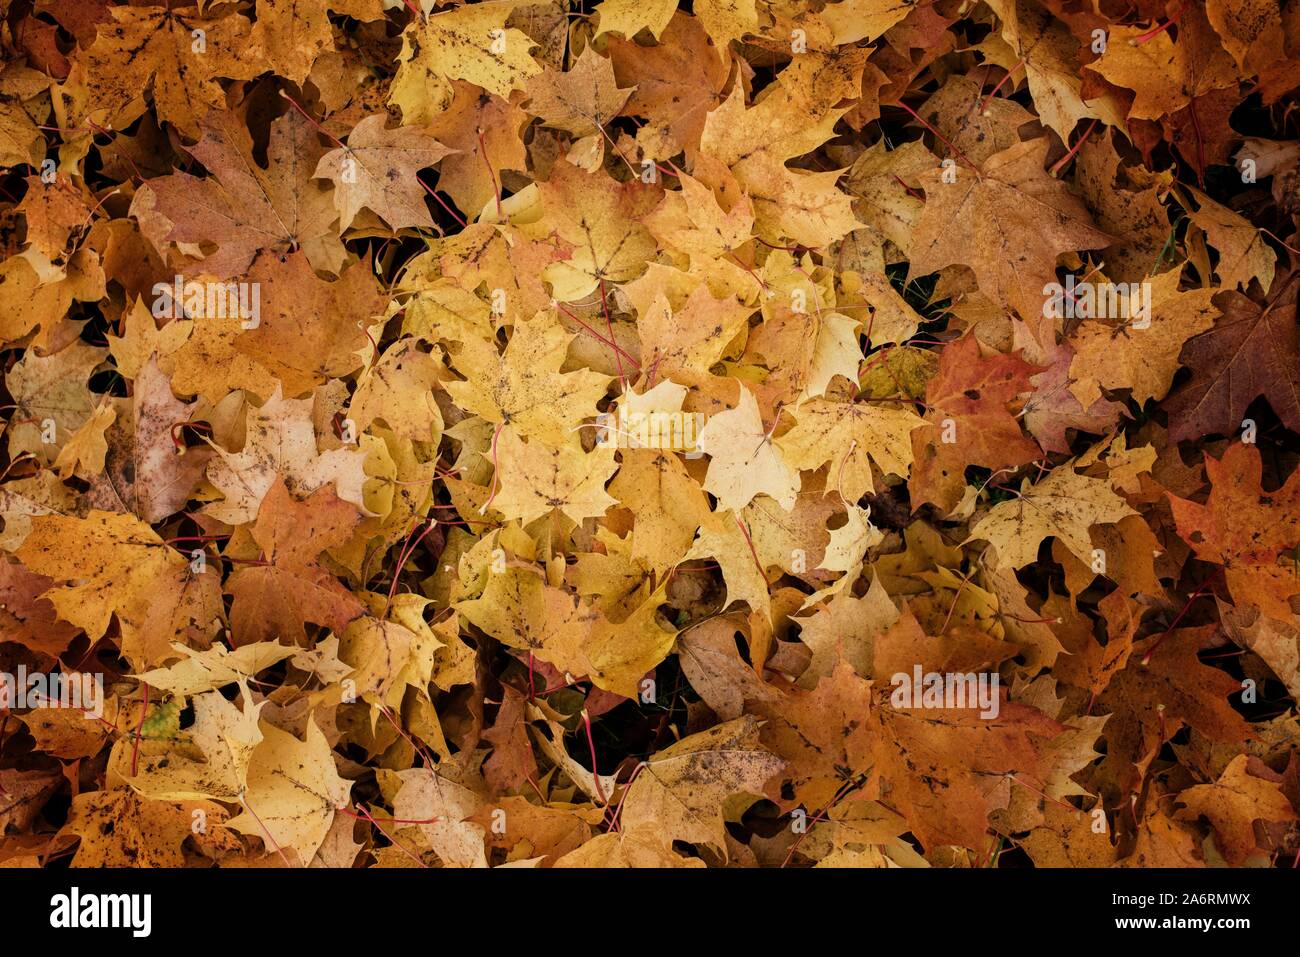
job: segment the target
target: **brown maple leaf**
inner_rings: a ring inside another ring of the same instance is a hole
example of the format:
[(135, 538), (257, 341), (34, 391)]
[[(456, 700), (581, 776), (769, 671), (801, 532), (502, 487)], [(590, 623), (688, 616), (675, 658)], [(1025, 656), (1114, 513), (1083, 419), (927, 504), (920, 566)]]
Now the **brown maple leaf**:
[(1267, 398), (1275, 413), (1291, 430), (1300, 430), (1300, 328), (1297, 324), (1297, 292), (1300, 287), (1300, 270), (1276, 277), (1269, 295), (1262, 304), (1237, 291), (1224, 291), (1213, 300), (1222, 315), (1211, 329), (1187, 341), (1178, 361), (1193, 370), (1193, 379), (1173, 394), (1166, 406), (1170, 419), (1171, 439), (1178, 441), (1210, 433), (1231, 434), (1242, 426), (1242, 419), (1249, 405), (1260, 396)]

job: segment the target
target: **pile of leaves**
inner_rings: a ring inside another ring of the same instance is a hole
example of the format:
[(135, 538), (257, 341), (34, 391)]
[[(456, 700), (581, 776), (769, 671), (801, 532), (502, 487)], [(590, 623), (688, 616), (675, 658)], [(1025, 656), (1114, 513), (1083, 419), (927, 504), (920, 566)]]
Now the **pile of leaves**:
[[(1300, 2), (1289, 0), (613, 0), (420, 4), (413, 0), (217, 0), (196, 6), (100, 0), (5, 0), (0, 38), (0, 330), (4, 386), (0, 462), (0, 672), (88, 677), (103, 683), (96, 705), (10, 699), (0, 718), (0, 862), (23, 866), (1292, 866), (1300, 857), (1300, 444), (1300, 108)], [(996, 677), (992, 709), (896, 698), (897, 678), (930, 674)]]

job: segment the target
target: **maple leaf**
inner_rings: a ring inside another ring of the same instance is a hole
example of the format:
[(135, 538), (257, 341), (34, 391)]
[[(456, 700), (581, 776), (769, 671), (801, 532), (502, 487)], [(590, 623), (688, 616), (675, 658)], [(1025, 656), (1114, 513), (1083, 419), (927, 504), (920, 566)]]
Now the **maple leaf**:
[(122, 631), (122, 652), (137, 665), (146, 667), (173, 654), (171, 641), (185, 639), (207, 645), (223, 618), (217, 576), (193, 572), (189, 560), (167, 544), (148, 526), (132, 515), (90, 511), (86, 518), (58, 515), (40, 515), (32, 520), (32, 528), (16, 555), (31, 571), (58, 581), (77, 583), (55, 586), (44, 593), (62, 619), (83, 628), (94, 639), (104, 635), (114, 614)]
[(139, 794), (152, 799), (170, 801), (214, 799), (240, 803), (248, 789), (249, 764), (264, 735), (258, 726), (258, 715), (265, 703), (252, 705), (247, 685), (240, 684), (243, 705), (238, 707), (214, 691), (193, 698), (194, 722), (187, 735), (194, 753), (188, 754), (169, 748), (142, 746), (135, 756), (120, 742), (115, 746), (111, 762), (116, 764), (128, 784)]
[(591, 840), (557, 860), (555, 867), (562, 868), (700, 868), (708, 866), (702, 859), (683, 857), (661, 841), (656, 827), (644, 825), (638, 828), (629, 828), (616, 834), (608, 833), (595, 836)]
[[(943, 135), (954, 150), (958, 150), (976, 164), (980, 164), (993, 155), (1020, 143), (1018, 129), (1034, 116), (1012, 100), (997, 98), (985, 101), (978, 83), (968, 77), (954, 75), (918, 109), (918, 113), (932, 124), (939, 134)], [(932, 166), (932, 160), (924, 168)]]
[(481, 825), (489, 825), (486, 837), (491, 847), (502, 847), (509, 851), (511, 860), (517, 860), (520, 852), (527, 850), (532, 860), (542, 859), (544, 866), (552, 865), (568, 853), (586, 845), (592, 839), (593, 829), (591, 822), (601, 811), (593, 813), (593, 809), (564, 808), (534, 805), (521, 796), (515, 795), (499, 799), (491, 811), (503, 811), (517, 822), (518, 834), (501, 834), (499, 826), (495, 832), (490, 828), (491, 815), (485, 812), (471, 820)]
[[(704, 373), (720, 359), (729, 345), (744, 328), (753, 308), (733, 298), (716, 297), (705, 283), (693, 287), (680, 303), (674, 302), (667, 291), (648, 284), (643, 290), (650, 300), (638, 309), (637, 331), (641, 344), (642, 365), (666, 378), (679, 373)], [(644, 292), (640, 287), (636, 289), (638, 297)], [(629, 284), (624, 290), (630, 289), (636, 284)]]
[(845, 403), (816, 399), (799, 406), (793, 413), (795, 425), (775, 441), (788, 463), (801, 470), (814, 469), (829, 463), (835, 485), (847, 500), (857, 500), (865, 493), (875, 490), (870, 468), (873, 461), (883, 472), (907, 478), (912, 460), (912, 446), (907, 436), (923, 422), (912, 410), (865, 403)]
[(479, 598), (457, 605), (460, 613), (487, 633), (554, 665), (562, 673), (588, 676), (599, 686), (631, 697), (637, 694), (639, 680), (668, 655), (676, 633), (660, 627), (655, 616), (663, 595), (653, 595), (622, 621), (614, 622), (585, 604), (575, 603), (565, 590), (546, 585), (532, 569), (513, 569), (493, 576)]
[(531, 78), (525, 87), (529, 97), (528, 111), (543, 119), (546, 125), (580, 136), (593, 134), (619, 114), (632, 90), (618, 88), (611, 61), (597, 54), (592, 47), (586, 47), (567, 71), (547, 71)]
[(1185, 724), (1216, 741), (1240, 744), (1249, 732), (1249, 726), (1227, 701), (1229, 695), (1240, 693), (1242, 684), (1227, 674), (1202, 664), (1195, 656), (1212, 625), (1200, 628), (1181, 628), (1135, 642), (1127, 667), (1114, 675), (1105, 693), (1097, 698), (1097, 711), (1111, 713), (1104, 735), (1108, 743), (1108, 762), (1137, 762), (1146, 760), (1160, 744)]
[(94, 301), (104, 296), (104, 275), (98, 259), (87, 250), (78, 249), (69, 259), (65, 268), (44, 279), (29, 257), (15, 256), (0, 263), (0, 305), (5, 306), (5, 316), (0, 319), (0, 338), (9, 341), (20, 340), (31, 332), (39, 330), (35, 343), (48, 349), (51, 337), (67, 327), (66, 315), (73, 303)]
[(736, 624), (729, 616), (703, 622), (680, 635), (676, 647), (677, 658), (692, 687), (724, 721), (742, 717), (749, 702), (767, 703), (778, 698), (778, 692), (761, 680), (750, 665), (740, 657), (735, 640)]
[(1238, 443), (1230, 445), (1219, 460), (1206, 456), (1205, 467), (1212, 489), (1204, 505), (1170, 495), (1170, 504), (1179, 532), (1198, 557), (1224, 566), (1228, 588), (1237, 604), (1254, 604), (1268, 616), (1285, 622), (1292, 616), (1288, 599), (1300, 591), (1292, 569), (1277, 562), (1281, 552), (1292, 550), (1300, 539), (1300, 473), (1293, 473), (1282, 487), (1267, 493), (1262, 486), (1262, 464), (1257, 448)]
[[(545, 267), (568, 256), (571, 251), (570, 245), (552, 234), (535, 242), (519, 230), (486, 223), (476, 223), (441, 245), (446, 251), (439, 263), (444, 274), (455, 279), (462, 290), (475, 290), (481, 282), (487, 282), (490, 288), (503, 290), (507, 311), (522, 318), (534, 317), (539, 312), (554, 307), (554, 301), (540, 275)], [(477, 309), (482, 310), (483, 302), (472, 296), (448, 302), (441, 310), (444, 322), (464, 321), (472, 310), (460, 306), (461, 301), (473, 300)], [(465, 336), (451, 336), (455, 339), (473, 338), (467, 331)], [(416, 308), (424, 304), (422, 297), (416, 300)]]
[(176, 425), (192, 420), (194, 404), (182, 402), (173, 395), (168, 377), (159, 369), (156, 355), (152, 355), (135, 378), (133, 400), (119, 402), (127, 407), (120, 410), (104, 434), (105, 447), (103, 463), (92, 479), (88, 499), (91, 504), (105, 510), (130, 510), (147, 523), (158, 522), (179, 510), (192, 495), (210, 458), (209, 450), (201, 448), (178, 450), (175, 435)]
[(1100, 397), (1084, 405), (1071, 390), (1075, 383), (1073, 372), (1074, 351), (1071, 345), (1062, 343), (1049, 350), (1041, 350), (1036, 341), (1031, 339), (1023, 324), (1016, 324), (1014, 341), (1025, 349), (1026, 358), (1031, 357), (1046, 368), (1029, 378), (1035, 392), (1025, 400), (1022, 412), (1026, 427), (1046, 452), (1068, 451), (1070, 442), (1067, 429), (1100, 434), (1112, 431), (1124, 412), (1124, 408), (1120, 403)]
[(799, 474), (785, 460), (781, 450), (772, 440), (771, 430), (763, 425), (754, 395), (741, 384), (738, 404), (734, 409), (711, 416), (698, 438), (699, 449), (711, 457), (704, 489), (717, 497), (720, 508), (738, 512), (760, 494), (769, 495), (788, 511), (793, 507), (800, 484)]
[(18, 829), (29, 827), (48, 799), (58, 788), (58, 772), (42, 771), (25, 771), (14, 769), (4, 769), (0, 774), (0, 820), (0, 831), (7, 833), (11, 827)]
[(874, 638), (894, 625), (899, 617), (899, 612), (879, 576), (873, 576), (870, 587), (862, 597), (855, 597), (851, 592), (839, 591), (823, 604), (814, 607), (808, 616), (795, 619), (800, 625), (800, 641), (811, 649), (812, 657), (799, 680), (800, 687), (813, 687), (820, 678), (830, 673), (841, 658), (860, 674), (871, 675), (874, 655)]
[[(410, 616), (410, 610), (386, 601), (378, 607), (372, 597), (367, 610), (372, 612), (355, 619), (343, 630), (338, 653), (341, 663), (352, 667), (348, 679), (361, 697), (380, 706), (398, 706), (408, 684), (427, 689), (431, 653), (440, 643), (419, 616)], [(427, 665), (418, 679), (414, 673), (421, 664)], [(423, 602), (418, 596), (397, 596)]]
[(183, 657), (181, 661), (166, 668), (152, 670), (137, 676), (142, 683), (177, 696), (189, 697), (241, 681), (247, 681), (266, 668), (294, 654), (294, 649), (272, 642), (258, 642), (227, 651), (224, 646), (217, 644), (208, 649), (200, 651), (177, 645), (176, 649)]
[(242, 274), (260, 250), (283, 253), (300, 247), (308, 251), (314, 263), (324, 268), (336, 254), (330, 248), (338, 243), (331, 228), (336, 216), (328, 190), (311, 178), (323, 152), (308, 121), (293, 111), (272, 123), (265, 169), (253, 159), (254, 146), (246, 128), (232, 113), (215, 111), (202, 118), (200, 139), (187, 151), (212, 174), (203, 178), (181, 171), (147, 181), (133, 199), (130, 213), (140, 219), (142, 231), (162, 250), (165, 244), (212, 243), (217, 250), (198, 261), (199, 268), (219, 279)]
[(591, 177), (564, 160), (554, 166), (548, 179), (538, 185), (545, 213), (538, 226), (554, 233), (575, 247), (570, 257), (548, 265), (541, 275), (551, 285), (555, 299), (566, 302), (583, 299), (605, 282), (624, 282), (638, 276), (654, 254), (654, 239), (639, 220), (659, 203), (660, 191), (636, 181), (616, 184), (607, 177)]
[(376, 362), (361, 373), (349, 410), (357, 428), (363, 431), (378, 419), (389, 426), (397, 436), (414, 441), (438, 441), (444, 425), (441, 413), (434, 398), (433, 387), (442, 377), (441, 369), (435, 354), (420, 350), (418, 340), (407, 338), (393, 343)]
[(1093, 816), (1071, 806), (1064, 807), (1049, 803), (1045, 808), (1045, 824), (1032, 830), (1022, 845), (1037, 867), (1109, 867), (1116, 863), (1117, 853), (1107, 833), (1097, 833), (1092, 826)]
[(508, 568), (489, 578), (481, 594), (477, 598), (458, 604), (459, 613), (485, 632), (513, 646), (524, 650), (541, 651), (573, 615), (575, 602), (562, 590), (546, 584), (534, 569)]
[(327, 282), (316, 276), (302, 251), (286, 255), (258, 257), (247, 275), (247, 281), (259, 284), (259, 321), (255, 328), (245, 330), (235, 341), (235, 348), (251, 357), (280, 381), (284, 393), (292, 398), (310, 391), (314, 386), (345, 376), (364, 364), (360, 352), (368, 342), (363, 324), (382, 312), (386, 300), (376, 284), (372, 269), (362, 260), (343, 270), (337, 282)]
[(751, 716), (725, 723), (679, 741), (644, 763), (623, 799), (622, 822), (629, 829), (653, 825), (658, 839), (667, 846), (673, 839), (725, 848), (724, 801), (740, 793), (761, 794), (766, 782), (782, 769), (784, 761), (760, 746), (758, 721)]
[(837, 805), (828, 812), (821, 823), (797, 849), (799, 854), (817, 862), (815, 866), (820, 868), (869, 867), (922, 867), (924, 860), (902, 836), (908, 826), (902, 817), (877, 803), (862, 801)]
[[(926, 387), (926, 398), (932, 409), (925, 423), (911, 431), (913, 492), (915, 504), (928, 500), (948, 510), (957, 504), (965, 487), (964, 470), (972, 464), (994, 469), (1018, 466), (1039, 458), (1041, 453), (1036, 443), (1024, 436), (1017, 421), (1007, 409), (1008, 402), (1030, 388), (1029, 377), (1034, 368), (1016, 355), (997, 354), (983, 357), (977, 340), (969, 336), (947, 346), (941, 355), (939, 371)], [(943, 434), (948, 422), (953, 423), (946, 438)]]
[(334, 49), (333, 36), (327, 10), (335, 9), (366, 20), (378, 19), (378, 10), (366, 16), (361, 10), (366, 5), (352, 0), (333, 0), (327, 3), (320, 0), (258, 0), (256, 21), (251, 31), (250, 40), (257, 54), (267, 58), (277, 73), (300, 83), (310, 75), (313, 65), (321, 54)]
[[(9, 451), (12, 458), (27, 452), (48, 463), (53, 462), (67, 437), (75, 433), (93, 413), (96, 404), (87, 384), (91, 372), (104, 357), (105, 351), (78, 341), (46, 357), (31, 351), (9, 369), (5, 377), (6, 385), (14, 400), (18, 421), (7, 430)], [(46, 421), (54, 423), (53, 442), (45, 442), (42, 434)]]
[(678, 557), (689, 548), (697, 530), (710, 514), (707, 497), (676, 456), (656, 450), (628, 449), (621, 452), (621, 465), (607, 491), (634, 515), (631, 545), (631, 557), (647, 562), (652, 567), (663, 569), (676, 563)]
[(603, 0), (594, 9), (599, 18), (596, 36), (609, 32), (617, 32), (630, 40), (645, 28), (657, 41), (677, 9), (676, 3), (671, 0)]
[(1228, 52), (1234, 57), (1240, 69), (1253, 73), (1273, 64), (1283, 56), (1282, 44), (1283, 34), (1279, 12), (1266, 3), (1255, 3), (1250, 0), (1213, 0), (1206, 4), (1206, 16)]
[(1192, 8), (1182, 23), (1177, 42), (1165, 31), (1149, 36), (1140, 27), (1117, 27), (1112, 30), (1102, 57), (1087, 66), (1115, 85), (1134, 90), (1135, 97), (1128, 116), (1139, 119), (1157, 119), (1185, 107), (1216, 89), (1236, 85), (1237, 79), (1231, 58), (1222, 48), (1200, 9)]
[[(191, 801), (173, 802), (148, 800), (129, 788), (81, 793), (74, 798), (63, 832), (80, 838), (73, 867), (125, 868), (130, 867), (184, 867), (188, 863), (182, 845), (192, 836), (215, 845), (224, 833), (227, 811), (212, 801)], [(196, 834), (192, 831), (196, 813), (200, 811), (206, 823), (204, 831)]]
[(621, 87), (636, 87), (625, 108), (627, 114), (646, 117), (649, 121), (645, 132), (638, 132), (638, 143), (657, 158), (666, 159), (699, 142), (709, 109), (721, 102), (730, 74), (730, 64), (697, 19), (675, 11), (654, 46), (645, 46), (632, 42), (632, 38), (606, 38), (617, 81)]
[(1115, 523), (1135, 512), (1111, 488), (1108, 482), (1077, 473), (1068, 463), (1055, 469), (1040, 482), (1032, 483), (1025, 479), (1018, 494), (1013, 499), (996, 504), (971, 530), (970, 538), (987, 540), (997, 551), (998, 563), (1017, 569), (1034, 561), (1041, 541), (1048, 536), (1054, 536), (1077, 556), (1091, 555), (1092, 547), (1089, 531), (1093, 525)]
[(1196, 834), (1177, 822), (1157, 805), (1153, 805), (1148, 813), (1142, 817), (1130, 857), (1118, 862), (1118, 866), (1129, 867), (1171, 867), (1192, 868), (1204, 866)]
[(910, 254), (912, 234), (924, 206), (923, 198), (907, 185), (918, 176), (934, 167), (935, 158), (921, 142), (903, 143), (889, 151), (883, 141), (869, 147), (857, 159), (846, 175), (845, 186), (858, 198), (854, 205), (855, 213), (871, 233), (889, 241)]
[(54, 469), (64, 478), (77, 474), (83, 475), (99, 473), (103, 471), (108, 448), (104, 435), (105, 431), (116, 419), (116, 411), (109, 402), (100, 402), (91, 415), (63, 445), (53, 464)]
[[(696, 257), (720, 256), (743, 245), (750, 237), (754, 219), (753, 203), (743, 192), (737, 197), (731, 194), (739, 192), (739, 185), (726, 169), (702, 154), (696, 161), (696, 170), (703, 172), (702, 166), (707, 168), (712, 181), (721, 183), (721, 187), (711, 188), (692, 176), (682, 173), (677, 174), (680, 191), (665, 191), (661, 204), (644, 218), (647, 228), (662, 242), (680, 251)], [(724, 209), (722, 203), (728, 203), (730, 207)]]
[(796, 801), (807, 806), (826, 806), (846, 783), (867, 772), (874, 765), (873, 744), (867, 716), (871, 707), (871, 683), (860, 677), (846, 661), (839, 659), (829, 674), (821, 678), (811, 691), (794, 693), (784, 700), (761, 702), (754, 707), (768, 719), (760, 734), (764, 745), (787, 762), (785, 773), (792, 781)]
[[(793, 507), (788, 510), (767, 495), (759, 495), (738, 514), (738, 523), (748, 535), (746, 551), (757, 556), (757, 565), (765, 569), (779, 567), (797, 575), (801, 566), (807, 573), (807, 565), (832, 570), (825, 563), (828, 557), (836, 566), (846, 559), (855, 570), (860, 564), (860, 556), (851, 555), (859, 540), (871, 541), (869, 524), (856, 512), (817, 492), (804, 492), (796, 497)], [(833, 517), (840, 514), (846, 518), (845, 524), (833, 530), (827, 529)], [(804, 552), (802, 564), (798, 558), (800, 549)]]
[(617, 469), (612, 447), (598, 447), (587, 453), (572, 444), (552, 446), (537, 438), (526, 443), (512, 427), (504, 427), (494, 441), (495, 453), (483, 455), (495, 461), (497, 493), (491, 507), (508, 519), (517, 519), (527, 523), (558, 509), (575, 522), (603, 516), (608, 508), (617, 503), (605, 490), (605, 484)]
[(850, 197), (836, 188), (840, 171), (819, 173), (797, 172), (785, 166), (787, 160), (812, 150), (826, 140), (843, 111), (832, 108), (834, 96), (812, 97), (794, 79), (781, 83), (773, 93), (747, 109), (739, 87), (709, 115), (701, 135), (701, 149), (730, 168), (739, 183), (746, 189), (754, 206), (756, 227), (775, 243), (787, 236), (811, 248), (827, 245), (862, 225), (853, 217)]
[(1281, 779), (1260, 762), (1243, 754), (1235, 757), (1215, 783), (1193, 786), (1181, 792), (1177, 798), (1184, 808), (1175, 814), (1178, 819), (1193, 819), (1203, 814), (1211, 823), (1216, 833), (1216, 840), (1231, 865), (1240, 867), (1259, 847), (1253, 825), (1256, 820), (1278, 823), (1290, 822), (1297, 819), (1295, 811), (1277, 783)]
[(1094, 227), (1083, 204), (1043, 168), (1049, 144), (1046, 137), (1019, 143), (988, 158), (978, 169), (957, 168), (956, 183), (945, 182), (943, 169), (932, 169), (916, 177), (927, 199), (912, 236), (911, 272), (919, 276), (959, 262), (974, 269), (981, 289), (998, 302), (1018, 311), (1027, 322), (1043, 315), (1043, 287), (1054, 280), (1055, 260), (1062, 253), (1108, 246), (1114, 239)]
[(732, 39), (740, 39), (748, 33), (757, 31), (758, 17), (755, 0), (701, 0), (700, 7), (695, 12), (707, 31), (721, 47), (726, 48)]
[[(874, 756), (873, 781), (905, 817), (924, 848), (946, 843), (975, 848), (984, 840), (990, 811), (1009, 805), (1013, 783), (1041, 790), (1045, 773), (1045, 744), (1065, 728), (1032, 706), (1012, 701), (1002, 701), (994, 717), (987, 717), (977, 708), (898, 708), (876, 704), (865, 716), (864, 725)], [(916, 660), (914, 649), (921, 631), (905, 618), (876, 643), (876, 657), (879, 662)], [(953, 669), (966, 664), (959, 659), (950, 659)]]
[[(258, 70), (242, 58), (250, 36), (250, 22), (240, 15), (205, 15), (197, 8), (172, 9), (156, 6), (108, 7), (109, 18), (98, 28), (95, 41), (85, 49), (68, 81), (75, 105), (74, 124), (92, 117), (120, 129), (141, 112), (141, 97), (151, 91), (158, 117), (172, 122), (190, 134), (197, 134), (200, 120), (210, 111), (225, 108), (225, 97), (217, 78), (221, 76), (251, 78)], [(199, 31), (203, 37), (201, 53), (193, 31)]]
[[(1082, 633), (1082, 629), (1072, 634), (1068, 633), (1069, 653), (1058, 660), (1055, 672), (1063, 681), (1088, 690), (1094, 696), (1104, 692), (1114, 675), (1125, 668), (1132, 654), (1134, 637), (1140, 624), (1141, 613), (1118, 591), (1103, 600), (1112, 607), (1103, 609), (1107, 616), (1109, 631), (1106, 643), (1101, 645), (1090, 633)], [(1112, 621), (1112, 609), (1116, 613)]]
[(770, 618), (770, 607), (766, 575), (752, 547), (752, 537), (733, 512), (722, 510), (711, 514), (701, 523), (696, 538), (689, 551), (682, 557), (682, 561), (703, 558), (713, 558), (719, 565), (727, 591), (727, 602), (739, 600), (746, 602), (752, 611), (759, 612)]
[(873, 644), (872, 673), (880, 679), (909, 670), (911, 666), (920, 665), (923, 672), (949, 673), (987, 670), (1016, 653), (1014, 647), (971, 625), (963, 623), (944, 623), (942, 634), (928, 636), (910, 607), (904, 608), (895, 621)]
[(54, 584), (52, 579), (32, 573), (19, 562), (6, 559), (0, 563), (0, 623), (8, 640), (16, 642), (34, 650), (57, 656), (80, 631), (65, 621), (60, 621), (53, 604), (42, 595)]
[(505, 24), (517, 4), (512, 0), (496, 0), (467, 5), (412, 22), (403, 33), (403, 45), (396, 82), (401, 84), (404, 73), (468, 81), (506, 100), (514, 89), (522, 89), (528, 78), (541, 72), (541, 68), (528, 53), (534, 42), (524, 33)]
[(537, 764), (530, 744), (525, 717), (525, 696), (509, 686), (504, 686), (505, 698), (492, 727), (484, 732), (484, 738), (493, 745), (492, 755), (484, 765), (485, 779), (494, 791), (502, 792), (520, 788), (537, 775)]
[[(501, 175), (505, 170), (526, 171), (527, 156), (520, 132), (528, 120), (528, 114), (501, 97), (483, 93), (477, 86), (457, 80), (453, 82), (453, 97), (447, 109), (427, 118), (429, 133), (452, 151), (442, 159), (439, 168), (438, 187), (450, 194), (460, 208), (469, 211), (480, 210), (501, 191)], [(407, 122), (427, 121), (422, 117), (406, 115)]]
[(1220, 618), (1228, 635), (1238, 644), (1253, 651), (1271, 668), (1293, 696), (1300, 690), (1300, 631), (1287, 621), (1270, 618), (1255, 608), (1244, 607), (1239, 609), (1219, 602)]
[(405, 821), (422, 821), (414, 829), (445, 865), (456, 867), (486, 867), (484, 837), (487, 829), (471, 820), (483, 803), (482, 798), (464, 785), (427, 770), (413, 768), (396, 773), (401, 785), (393, 801), (394, 816)]
[(1226, 288), (1248, 287), (1252, 279), (1257, 279), (1263, 288), (1269, 288), (1275, 274), (1276, 255), (1265, 241), (1261, 232), (1240, 215), (1197, 192), (1198, 210), (1189, 213), (1189, 219), (1204, 231), (1207, 241), (1220, 253), (1216, 271)]
[(363, 509), (364, 452), (350, 449), (333, 449), (319, 454), (310, 412), (311, 400), (283, 399), (279, 387), (262, 407), (248, 410), (244, 448), (235, 454), (215, 445), (216, 456), (208, 466), (208, 479), (227, 496), (224, 501), (209, 505), (205, 511), (214, 518), (232, 524), (242, 524), (253, 520), (279, 475), (291, 493), (308, 494), (332, 482), (339, 498)]
[(25, 220), (27, 229), (25, 258), (42, 280), (57, 274), (65, 256), (72, 235), (83, 222), (90, 210), (80, 195), (72, 189), (46, 189), (38, 176), (27, 177), (28, 192), (17, 208)]
[(1091, 319), (1082, 322), (1070, 340), (1075, 351), (1070, 364), (1071, 392), (1084, 407), (1088, 406), (1101, 397), (1101, 389), (1131, 388), (1134, 401), (1144, 404), (1149, 398), (1162, 399), (1167, 394), (1178, 367), (1180, 353), (1186, 340), (1210, 328), (1219, 311), (1211, 304), (1216, 291), (1208, 288), (1178, 292), (1181, 269), (1177, 268), (1150, 278), (1149, 323), (1145, 318), (1141, 329), (1134, 328), (1132, 323), (1114, 325)]
[[(40, 749), (58, 757), (68, 759), (82, 759), (97, 756), (111, 739), (108, 728), (101, 720), (112, 726), (120, 719), (121, 713), (117, 697), (105, 700), (99, 719), (87, 713), (62, 707), (57, 701), (50, 702), (50, 706), (33, 709), (22, 720)], [(155, 730), (147, 717), (144, 724), (151, 724), (149, 729), (151, 733)], [(89, 680), (92, 676), (82, 675), (81, 680)], [(214, 810), (221, 810), (214, 805)]]
[(320, 553), (347, 540), (361, 518), (355, 506), (339, 499), (330, 488), (317, 489), (307, 501), (294, 501), (281, 481), (276, 481), (263, 499), (251, 536), (265, 557), (266, 564), (238, 568), (229, 578), (226, 589), (234, 598), (230, 614), (232, 634), (237, 644), (277, 640), (280, 636), (305, 644), (304, 623), (309, 621), (338, 630), (362, 613), (361, 603), (317, 562)]
[(247, 777), (247, 792), (241, 796), (245, 811), (227, 823), (230, 828), (263, 838), (273, 846), (293, 848), (302, 862), (310, 861), (323, 844), (337, 809), (348, 802), (351, 785), (339, 777), (329, 744), (313, 720), (307, 718), (305, 742), (265, 721), (261, 725), (262, 737), (250, 759)]
[(1300, 332), (1296, 320), (1297, 290), (1300, 286), (1300, 271), (1276, 278), (1273, 289), (1263, 305), (1236, 291), (1226, 291), (1215, 297), (1214, 303), (1222, 314), (1213, 327), (1186, 342), (1179, 361), (1194, 370), (1192, 380), (1175, 392), (1166, 406), (1171, 420), (1171, 435), (1176, 441), (1210, 432), (1231, 433), (1239, 426), (1249, 404), (1260, 396), (1266, 397), (1279, 417), (1291, 428), (1300, 428)]
[(596, 416), (596, 403), (605, 395), (608, 379), (587, 369), (561, 372), (574, 336), (543, 315), (526, 322), (517, 325), (502, 357), (493, 349), (467, 349), (454, 365), (466, 378), (465, 382), (449, 381), (444, 386), (459, 406), (492, 422), (509, 426), (520, 438), (537, 439), (557, 446), (581, 444), (575, 429), (583, 419)]
[(1023, 58), (1026, 82), (1036, 109), (1044, 125), (1052, 129), (1064, 140), (1068, 140), (1080, 120), (1090, 117), (1102, 119), (1110, 126), (1123, 126), (1124, 113), (1106, 98), (1086, 95), (1078, 66), (1079, 43), (1071, 34), (1067, 26), (1054, 16), (1050, 10), (1027, 0), (993, 0), (990, 4), (1000, 22), (1002, 36), (1013, 51), (1005, 65), (1009, 68), (1019, 56)]
[(433, 222), (426, 206), (418, 170), (432, 166), (449, 153), (447, 148), (421, 129), (406, 127), (387, 130), (385, 114), (375, 114), (361, 119), (349, 134), (347, 144), (321, 156), (313, 176), (334, 182), (333, 201), (339, 215), (341, 229), (349, 226), (363, 207), (375, 212), (394, 230), (410, 227), (432, 228)]
[(1002, 704), (999, 717), (986, 721), (970, 710), (933, 710), (928, 713), (904, 713), (881, 708), (872, 713), (870, 726), (876, 741), (876, 774), (890, 786), (887, 792), (899, 806), (923, 846), (950, 844), (975, 848), (983, 841), (989, 812), (1009, 803), (1012, 785), (1021, 774), (1036, 788), (1044, 743), (1061, 730), (1061, 726), (1033, 708), (1010, 702)]
[(32, 114), (37, 109), (34, 105), (29, 109), (24, 101), (36, 99), (48, 85), (48, 78), (39, 72), (14, 63), (8, 63), (0, 74), (0, 89), (6, 94), (0, 109), (0, 165), (13, 166), (29, 163), (33, 166), (39, 166), (45, 152), (45, 141)]
[(1168, 213), (1162, 199), (1168, 185), (1164, 177), (1151, 173), (1141, 166), (1123, 164), (1111, 129), (1104, 136), (1087, 139), (1078, 154), (1075, 179), (1080, 192), (1095, 216), (1099, 227), (1120, 239), (1104, 251), (1107, 275), (1117, 281), (1139, 281), (1150, 278), (1160, 267), (1169, 231)]

